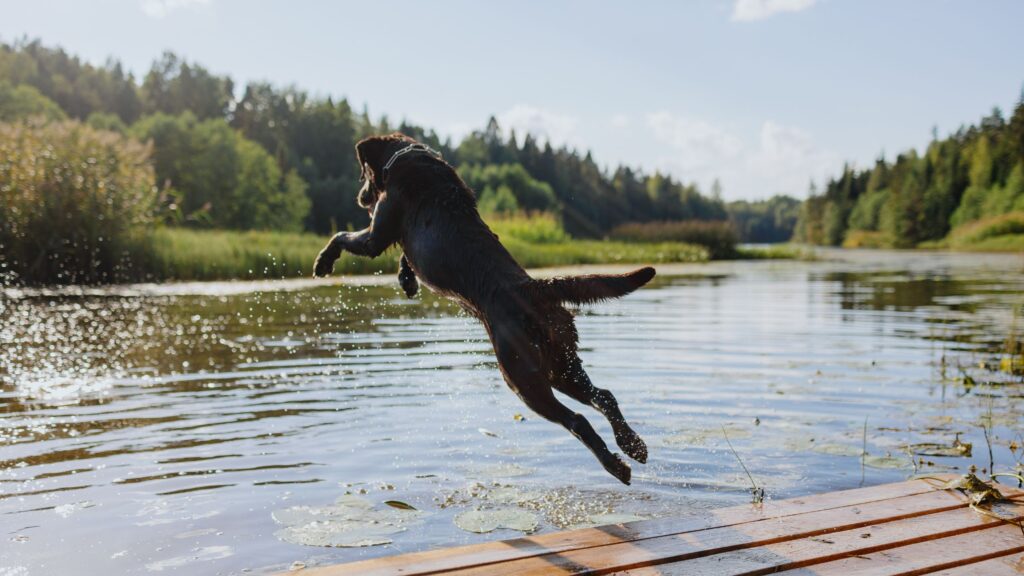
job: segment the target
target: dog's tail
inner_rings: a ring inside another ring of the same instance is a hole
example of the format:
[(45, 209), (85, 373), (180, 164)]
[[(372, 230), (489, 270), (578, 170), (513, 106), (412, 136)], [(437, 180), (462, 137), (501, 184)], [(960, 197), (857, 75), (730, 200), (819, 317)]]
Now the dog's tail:
[(647, 283), (656, 275), (654, 267), (645, 267), (629, 273), (616, 275), (606, 275), (598, 274), (535, 280), (531, 284), (531, 288), (538, 294), (545, 298), (557, 301), (578, 304), (587, 304), (609, 299), (621, 297), (634, 291)]

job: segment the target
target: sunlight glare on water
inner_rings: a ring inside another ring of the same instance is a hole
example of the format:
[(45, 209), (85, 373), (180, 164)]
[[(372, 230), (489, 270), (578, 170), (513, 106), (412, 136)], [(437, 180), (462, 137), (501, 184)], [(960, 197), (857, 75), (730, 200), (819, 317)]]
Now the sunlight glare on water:
[[(1014, 470), (1021, 458), (1020, 376), (994, 369), (1006, 356), (1008, 337), (1019, 332), (1024, 276), (1021, 257), (857, 251), (816, 262), (744, 262), (662, 268), (652, 285), (623, 299), (579, 310), (582, 357), (595, 384), (610, 389), (651, 449), (649, 465), (634, 465), (633, 487), (619, 485), (568, 432), (531, 414), (503, 384), (482, 327), (450, 303), (430, 295), (407, 301), (391, 278), (356, 279), (355, 283), (286, 281), (272, 285), (227, 283), (121, 287), (73, 292), (6, 291), (0, 301), (0, 535), (3, 539), (0, 573), (70, 573), (165, 574), (271, 572), (299, 563), (309, 566), (574, 527), (689, 513), (749, 501), (749, 482), (725, 442), (726, 436), (771, 499), (900, 480), (914, 473), (989, 467), (982, 426), (990, 428), (996, 469)], [(612, 442), (611, 430), (595, 411), (566, 400)]]

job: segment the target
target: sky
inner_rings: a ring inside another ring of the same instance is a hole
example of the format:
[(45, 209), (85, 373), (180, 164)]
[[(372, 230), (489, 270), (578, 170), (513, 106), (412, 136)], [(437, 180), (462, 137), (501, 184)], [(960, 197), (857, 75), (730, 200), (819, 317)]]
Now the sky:
[(687, 0), (661, 2), (416, 0), (361, 1), (159, 0), (0, 0), (0, 42), (33, 37), (99, 64), (114, 56), (140, 78), (163, 51), (172, 50), (216, 73), (230, 75), (240, 89), (247, 81), (264, 80), (280, 85), (293, 84), (316, 95), (348, 98), (354, 109), (426, 126), (456, 140), (494, 115), (502, 127), (590, 152), (603, 167), (627, 164), (649, 172), (662, 171), (707, 190), (717, 177), (725, 199), (764, 198), (780, 192), (805, 198), (810, 184), (839, 173), (844, 163), (868, 167), (877, 158), (928, 145), (934, 128), (943, 136), (988, 114), (995, 105), (1010, 112), (1024, 88), (1023, 2), (1015, 0)]

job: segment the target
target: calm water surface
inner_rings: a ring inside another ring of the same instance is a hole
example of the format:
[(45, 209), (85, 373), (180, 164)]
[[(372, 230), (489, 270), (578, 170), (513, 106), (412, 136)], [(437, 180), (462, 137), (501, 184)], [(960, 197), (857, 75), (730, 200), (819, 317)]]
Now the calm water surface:
[[(684, 513), (750, 501), (749, 481), (725, 441), (726, 435), (770, 499), (901, 480), (915, 473), (990, 467), (984, 429), (988, 430), (996, 470), (1017, 468), (1024, 421), (1021, 378), (995, 369), (1021, 325), (1024, 261), (1020, 256), (860, 252), (828, 254), (819, 262), (754, 262), (662, 267), (654, 284), (624, 299), (579, 310), (582, 356), (594, 382), (615, 392), (626, 415), (650, 445), (650, 464), (634, 466), (633, 487), (620, 486), (569, 433), (532, 415), (502, 383), (482, 328), (449, 303), (429, 295), (405, 300), (390, 277), (326, 285), (294, 282), (258, 287), (228, 283), (53, 293), (6, 291), (0, 302), (0, 575), (260, 573), (521, 535), (505, 528), (482, 535), (464, 530), (468, 511), (502, 512), (539, 531)], [(610, 429), (595, 411), (565, 401), (581, 410), (610, 442)], [(388, 499), (408, 503), (419, 512), (386, 507)], [(955, 442), (972, 443), (970, 457)]]

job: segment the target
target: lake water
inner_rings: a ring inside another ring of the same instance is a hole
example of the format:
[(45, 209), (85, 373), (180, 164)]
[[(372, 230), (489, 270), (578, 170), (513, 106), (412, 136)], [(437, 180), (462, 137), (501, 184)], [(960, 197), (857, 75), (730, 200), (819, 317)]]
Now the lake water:
[[(482, 327), (447, 302), (430, 295), (407, 301), (391, 277), (250, 284), (225, 283), (122, 287), (108, 290), (48, 293), (7, 290), (0, 305), (0, 575), (87, 574), (231, 574), (268, 572), (522, 535), (502, 527), (484, 535), (468, 531), (480, 519), (541, 531), (690, 512), (751, 501), (750, 483), (736, 455), (771, 499), (901, 480), (913, 474), (990, 468), (1007, 472), (1019, 467), (1024, 418), (1021, 377), (995, 367), (1013, 368), (1004, 352), (1008, 337), (1023, 328), (1024, 259), (1019, 256), (834, 251), (813, 262), (768, 261), (662, 266), (654, 283), (627, 298), (579, 310), (582, 357), (594, 382), (615, 392), (623, 411), (650, 446), (649, 465), (634, 465), (633, 486), (620, 486), (568, 432), (531, 414), (503, 384)], [(610, 428), (596, 412), (565, 400), (586, 415), (611, 444)], [(418, 512), (389, 507), (388, 500), (409, 504)], [(328, 547), (317, 544), (377, 544), (358, 547)]]

